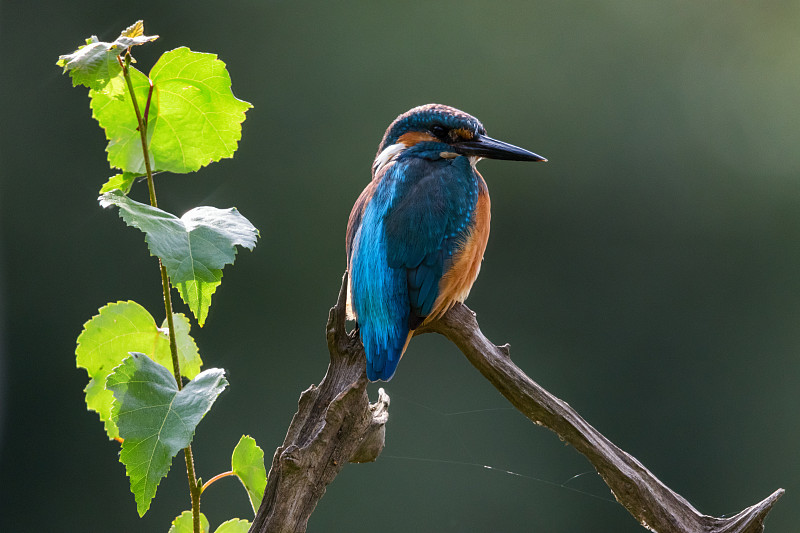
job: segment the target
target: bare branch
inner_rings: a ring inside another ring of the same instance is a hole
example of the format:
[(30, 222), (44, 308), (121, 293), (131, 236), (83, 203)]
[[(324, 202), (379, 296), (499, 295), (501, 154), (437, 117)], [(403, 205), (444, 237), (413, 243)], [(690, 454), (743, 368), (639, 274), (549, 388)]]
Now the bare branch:
[(464, 305), (458, 304), (439, 320), (417, 330), (417, 334), (432, 332), (440, 333), (456, 344), (472, 364), (523, 414), (536, 424), (547, 427), (585, 456), (605, 481), (618, 501), (646, 528), (662, 533), (755, 533), (763, 531), (763, 519), (785, 490), (779, 489), (759, 503), (730, 518), (717, 518), (701, 514), (689, 502), (666, 486), (636, 459), (616, 446), (583, 419), (566, 403), (552, 395), (531, 379), (510, 360), (508, 345), (497, 347), (481, 333), (474, 313)]
[[(346, 462), (373, 462), (383, 449), (388, 412), (389, 398), (381, 388), (377, 403), (370, 405), (367, 397), (364, 353), (357, 332), (347, 333), (345, 327), (345, 303), (347, 279), (345, 274), (336, 307), (330, 311), (327, 327), (327, 335), (331, 361), (322, 383), (303, 392), (283, 445), (275, 451), (264, 498), (251, 528), (251, 533), (282, 532), (304, 532), (310, 516), (326, 488)], [(616, 446), (585, 421), (565, 402), (553, 396), (532, 380), (510, 360), (508, 345), (496, 346), (483, 336), (473, 312), (459, 303), (441, 318), (417, 330), (416, 334), (438, 332), (454, 342), (468, 359), (515, 407), (532, 421), (546, 427), (587, 457), (607, 484), (617, 499), (644, 527), (660, 533), (758, 533), (763, 531), (763, 520), (785, 490), (779, 489), (762, 501), (729, 518), (717, 518), (701, 514), (682, 497), (667, 487), (637, 460)]]

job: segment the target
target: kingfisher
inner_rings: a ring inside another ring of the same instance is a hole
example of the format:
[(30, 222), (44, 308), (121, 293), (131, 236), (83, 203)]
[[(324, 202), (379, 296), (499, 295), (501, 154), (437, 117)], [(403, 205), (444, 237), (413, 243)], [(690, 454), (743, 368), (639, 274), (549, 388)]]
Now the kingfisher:
[(372, 168), (372, 179), (357, 199), (349, 217), (346, 236), (348, 280), (348, 317), (356, 322), (366, 356), (366, 373), (370, 381), (390, 381), (416, 327), (441, 316), (455, 304), (466, 299), (479, 272), (490, 231), (490, 202), (487, 185), (475, 166), (481, 158), (522, 161), (547, 161), (543, 157), (524, 149), (489, 137), (480, 121), (465, 112), (445, 105), (427, 104), (402, 113), (388, 127), (379, 146)]

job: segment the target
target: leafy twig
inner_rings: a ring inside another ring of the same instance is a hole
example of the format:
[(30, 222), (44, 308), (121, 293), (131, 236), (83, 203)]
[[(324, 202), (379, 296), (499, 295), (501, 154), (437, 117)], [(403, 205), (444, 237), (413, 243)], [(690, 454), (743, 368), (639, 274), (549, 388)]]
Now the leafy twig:
[[(146, 172), (151, 207), (158, 207), (147, 141), (147, 121), (153, 89), (153, 84), (151, 79), (146, 107), (145, 116), (141, 114), (129, 71), (131, 60), (130, 50), (126, 50), (124, 62), (118, 57), (131, 99), (138, 124)], [(174, 325), (169, 279), (166, 268), (159, 258), (159, 264), (169, 336), (170, 351), (172, 359), (174, 376), (177, 383), (178, 390), (182, 390), (183, 386)], [(200, 497), (202, 490), (196, 477), (192, 449), (190, 444), (184, 450), (185, 460), (192, 507), (193, 529), (194, 533), (201, 533), (200, 510)]]

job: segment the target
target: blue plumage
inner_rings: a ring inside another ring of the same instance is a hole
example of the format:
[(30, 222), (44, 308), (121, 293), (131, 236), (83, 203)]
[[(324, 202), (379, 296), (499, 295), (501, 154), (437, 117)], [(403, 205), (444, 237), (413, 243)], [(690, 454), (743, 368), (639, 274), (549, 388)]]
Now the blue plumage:
[(353, 306), (359, 325), (368, 360), (368, 375), (369, 379), (389, 379), (397, 366), (410, 330), (429, 314), (438, 295), (438, 284), (458, 242), (463, 239), (478, 194), (478, 181), (465, 158), (449, 159), (430, 159), (426, 157), (434, 143), (421, 143), (404, 152), (383, 174), (370, 201), (365, 207), (359, 233), (355, 236), (351, 264)]
[[(471, 265), (479, 253), (478, 264), (485, 248), (485, 239), (476, 245), (468, 244), (474, 233), (484, 234), (488, 239), (488, 210), (483, 220), (476, 217), (480, 195), (487, 195), (485, 183), (473, 166), (479, 157), (497, 157), (531, 160), (543, 160), (539, 156), (485, 136), (483, 126), (473, 117), (452, 108), (432, 104), (414, 109), (399, 117), (387, 130), (375, 161), (373, 179), (356, 202), (348, 223), (347, 245), (351, 309), (357, 321), (367, 360), (367, 376), (371, 381), (391, 379), (413, 331), (429, 314), (451, 302), (442, 302), (440, 297), (448, 290), (443, 281), (451, 270), (459, 276), (462, 270), (473, 277), (466, 281), (466, 293), (477, 275), (477, 268), (465, 269), (465, 250), (469, 249)], [(464, 284), (464, 279), (449, 282)], [(482, 220), (486, 227), (478, 228)]]
[(436, 143), (424, 142), (406, 150), (387, 171), (381, 182), (391, 186), (396, 181), (394, 188), (395, 202), (386, 213), (383, 221), (386, 234), (387, 252), (387, 265), (392, 269), (405, 269), (409, 286), (409, 302), (415, 319), (423, 318), (430, 313), (439, 291), (439, 281), (452, 260), (452, 255), (465, 240), (480, 188), (480, 179), (465, 157), (429, 159), (427, 155), (440, 153), (443, 149)]

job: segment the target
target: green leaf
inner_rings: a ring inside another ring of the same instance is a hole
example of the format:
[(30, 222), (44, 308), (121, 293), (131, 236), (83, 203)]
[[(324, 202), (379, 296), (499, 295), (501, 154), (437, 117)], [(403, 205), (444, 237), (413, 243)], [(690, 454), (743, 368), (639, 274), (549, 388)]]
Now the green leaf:
[(108, 180), (100, 189), (99, 194), (112, 191), (112, 190), (119, 189), (122, 193), (127, 195), (130, 191), (135, 180), (140, 176), (134, 173), (125, 172), (111, 177)]
[(245, 119), (245, 112), (253, 106), (249, 103), (235, 98), (231, 90), (231, 80), (224, 63), (214, 54), (194, 52), (184, 46), (163, 54), (150, 72), (158, 97), (158, 112), (159, 122), (152, 139), (156, 168), (181, 173), (195, 171), (211, 162), (233, 156), (241, 136), (241, 124)]
[[(191, 511), (185, 511), (173, 521), (168, 533), (193, 533), (193, 524)], [(223, 523), (215, 530), (215, 533), (248, 533), (251, 524), (248, 521), (234, 518)], [(202, 533), (207, 533), (210, 529), (208, 520), (203, 513), (200, 513), (201, 529)]]
[(239, 519), (231, 519), (221, 524), (215, 531), (215, 533), (248, 533), (251, 524), (248, 521)]
[[(193, 519), (192, 512), (187, 510), (173, 520), (172, 525), (167, 533), (193, 533)], [(203, 513), (200, 513), (201, 532), (208, 533), (210, 529), (209, 522)]]
[(124, 440), (120, 454), (120, 461), (125, 465), (140, 517), (146, 513), (160, 481), (168, 473), (173, 457), (191, 443), (196, 426), (211, 407), (220, 393), (228, 384), (221, 369), (210, 369), (201, 373), (180, 391), (170, 371), (143, 354), (134, 354), (123, 361), (107, 378), (106, 387), (113, 392), (115, 399), (112, 409), (112, 415), (119, 428), (120, 435)]
[(205, 206), (192, 209), (180, 218), (154, 207), (134, 201), (116, 190), (99, 196), (100, 204), (104, 207), (115, 204), (120, 210), (120, 215), (126, 223), (146, 233), (146, 240), (151, 254), (159, 257), (166, 268), (173, 286), (175, 286), (202, 326), (208, 313), (211, 296), (221, 281), (221, 269), (227, 264), (232, 264), (235, 259), (237, 245), (253, 250), (259, 231), (234, 208), (220, 209)]
[[(150, 72), (149, 77), (134, 68), (130, 68), (131, 79), (141, 113), (145, 110), (151, 79), (154, 87), (147, 122), (147, 139), (153, 171), (191, 172), (222, 158), (232, 157), (241, 138), (241, 124), (245, 119), (245, 113), (252, 105), (235, 97), (231, 90), (231, 80), (223, 62), (214, 54), (198, 53), (183, 47), (164, 53)], [(111, 166), (129, 172), (143, 174), (145, 170), (138, 124), (129, 95), (123, 86), (111, 84), (90, 93), (93, 115), (106, 131), (108, 159)]]
[(217, 281), (207, 282), (200, 279), (196, 279), (181, 283), (175, 284), (183, 301), (187, 304), (194, 314), (200, 326), (203, 326), (208, 315), (208, 311), (211, 304), (211, 298), (217, 288), (221, 283), (222, 271), (217, 269), (210, 269), (210, 274), (217, 277)]
[(232, 469), (247, 490), (254, 513), (256, 512), (262, 501), (267, 481), (267, 474), (264, 462), (264, 453), (252, 437), (244, 435), (240, 440), (233, 452), (231, 461)]
[[(98, 314), (84, 324), (84, 328), (77, 340), (76, 357), (77, 366), (87, 370), (90, 380), (85, 390), (88, 409), (96, 411), (103, 422), (109, 438), (113, 439), (119, 436), (118, 428), (111, 417), (112, 393), (105, 388), (106, 377), (133, 351), (145, 353), (167, 368), (172, 369), (172, 362), (166, 330), (159, 330), (154, 319), (145, 308), (133, 301), (111, 303), (100, 309)], [(192, 380), (199, 372), (202, 363), (195, 343), (189, 334), (189, 321), (183, 314), (173, 314), (182, 375)]]
[(86, 39), (86, 44), (81, 46), (73, 53), (60, 56), (56, 64), (64, 68), (64, 72), (69, 71), (73, 82), (73, 86), (84, 85), (95, 90), (101, 90), (113, 79), (120, 75), (121, 69), (117, 58), (131, 46), (138, 45), (155, 40), (159, 36), (143, 36), (143, 24), (141, 20), (122, 32), (114, 42), (109, 43), (100, 41), (96, 35)]
[[(138, 130), (138, 123), (124, 77), (120, 75), (112, 80), (102, 89), (90, 91), (92, 115), (103, 129), (109, 142), (106, 150), (111, 168), (118, 168), (128, 173), (140, 175), (146, 174), (140, 134)], [(129, 73), (140, 111), (144, 115), (150, 86), (150, 82), (147, 76), (131, 65)], [(150, 145), (158, 119), (152, 102), (148, 116), (147, 131), (147, 140)], [(153, 168), (153, 155), (151, 151), (151, 168)]]

